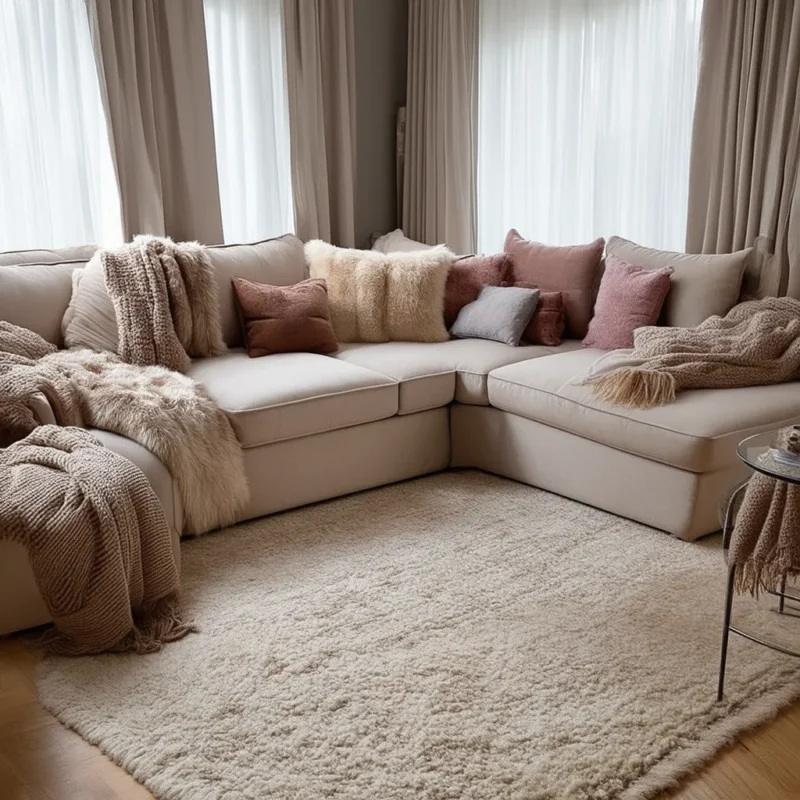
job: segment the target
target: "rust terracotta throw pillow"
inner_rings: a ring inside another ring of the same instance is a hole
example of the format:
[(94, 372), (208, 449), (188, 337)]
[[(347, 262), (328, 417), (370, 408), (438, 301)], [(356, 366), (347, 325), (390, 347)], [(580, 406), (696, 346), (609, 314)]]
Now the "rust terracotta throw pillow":
[(338, 347), (330, 317), (326, 284), (323, 279), (312, 278), (290, 286), (276, 286), (258, 283), (236, 277), (233, 281), (247, 349), (250, 357), (258, 357), (276, 353), (293, 352), (306, 352), (324, 354), (336, 352)]
[[(534, 314), (522, 337), (524, 343), (551, 346), (557, 346), (562, 343), (566, 320), (566, 312), (562, 292), (544, 292), (540, 291), (538, 303)], [(512, 285), (523, 288), (534, 289), (540, 288), (534, 284), (526, 282), (517, 282)]]
[(511, 257), (513, 281), (536, 284), (542, 292), (558, 291), (562, 293), (566, 311), (566, 338), (583, 339), (587, 332), (592, 312), (592, 293), (595, 276), (603, 254), (605, 243), (602, 237), (589, 244), (557, 247), (542, 244), (524, 239), (516, 229), (511, 229), (507, 235), (504, 250)]
[(637, 328), (656, 325), (670, 287), (672, 267), (650, 270), (635, 266), (612, 255), (608, 255), (595, 306), (595, 314), (590, 323), (588, 333), (583, 342), (583, 346), (609, 350), (633, 347), (634, 332)]
[(465, 256), (454, 261), (448, 274), (445, 293), (445, 323), (448, 329), (451, 328), (462, 308), (477, 299), (484, 286), (500, 286), (510, 274), (510, 258), (504, 253), (489, 255), (477, 255)]

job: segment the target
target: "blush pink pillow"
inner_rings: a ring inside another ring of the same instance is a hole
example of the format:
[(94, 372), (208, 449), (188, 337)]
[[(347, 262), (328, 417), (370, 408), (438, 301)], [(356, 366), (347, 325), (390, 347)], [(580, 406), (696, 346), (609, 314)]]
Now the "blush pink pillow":
[(543, 292), (562, 292), (566, 312), (566, 334), (568, 338), (582, 339), (587, 332), (592, 310), (592, 293), (595, 276), (602, 257), (605, 242), (601, 237), (590, 244), (559, 247), (554, 247), (523, 239), (516, 229), (511, 229), (506, 237), (504, 250), (511, 257), (513, 281), (535, 284)]
[[(566, 321), (566, 313), (562, 294), (558, 292), (544, 292), (540, 291), (539, 298), (534, 314), (522, 337), (523, 342), (530, 344), (539, 344), (549, 346), (556, 346), (561, 345)], [(524, 288), (540, 288), (533, 284), (522, 282), (518, 282), (512, 285)]]
[(606, 257), (605, 270), (600, 285), (595, 307), (595, 314), (589, 325), (588, 333), (583, 342), (583, 346), (609, 350), (632, 347), (635, 329), (656, 324), (670, 288), (672, 266), (654, 270), (645, 270), (611, 255)]
[(460, 258), (453, 262), (449, 272), (446, 285), (444, 318), (447, 329), (452, 326), (462, 308), (477, 299), (483, 286), (500, 286), (510, 273), (510, 258), (504, 253), (492, 255), (476, 255)]

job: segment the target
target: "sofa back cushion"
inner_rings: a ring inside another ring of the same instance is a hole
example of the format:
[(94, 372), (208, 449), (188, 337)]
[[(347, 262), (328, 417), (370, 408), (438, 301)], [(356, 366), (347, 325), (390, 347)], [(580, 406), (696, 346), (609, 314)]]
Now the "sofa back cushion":
[(72, 261), (58, 264), (26, 264), (14, 266), (0, 266), (0, 319), (34, 331), (52, 344), (62, 345), (61, 322), (64, 314), (69, 305), (72, 291), (72, 272), (85, 266), (86, 261)]
[(753, 248), (729, 254), (687, 254), (644, 247), (633, 242), (617, 236), (613, 236), (607, 241), (606, 256), (615, 256), (633, 265), (649, 270), (672, 267), (671, 288), (664, 304), (662, 316), (663, 324), (673, 327), (695, 327), (713, 315), (723, 316), (738, 302), (744, 273)]
[(233, 278), (240, 277), (253, 282), (281, 286), (296, 284), (308, 277), (302, 242), (291, 233), (279, 237), (251, 244), (216, 245), (207, 248), (208, 255), (215, 269), (218, 286), (223, 338), (228, 347), (239, 347), (245, 345), (239, 321)]
[(88, 263), (98, 246), (94, 244), (88, 244), (57, 249), (38, 249), (0, 252), (0, 266), (8, 266), (28, 264), (57, 264), (80, 261)]

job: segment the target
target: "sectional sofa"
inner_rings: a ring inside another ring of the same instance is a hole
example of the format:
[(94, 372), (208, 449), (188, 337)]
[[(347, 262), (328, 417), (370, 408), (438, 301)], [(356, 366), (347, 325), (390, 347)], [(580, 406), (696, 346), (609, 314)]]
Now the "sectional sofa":
[[(730, 489), (748, 474), (735, 455), (736, 444), (748, 435), (800, 421), (800, 384), (682, 393), (672, 405), (640, 412), (598, 402), (588, 388), (570, 383), (601, 353), (570, 340), (557, 347), (507, 345), (485, 340), (455, 340), (442, 343), (343, 344), (335, 356), (295, 353), (250, 359), (242, 348), (231, 282), (233, 276), (286, 286), (307, 277), (302, 245), (294, 236), (286, 236), (260, 243), (211, 248), (218, 279), (227, 355), (193, 362), (190, 373), (229, 414), (243, 450), (251, 496), (242, 520), (453, 467), (477, 468), (551, 491), (691, 540), (719, 529), (718, 508)], [(84, 266), (94, 248), (76, 248), (67, 253), (44, 251), (0, 255), (0, 318), (31, 328), (53, 343), (61, 343), (61, 322), (71, 297), (71, 272)], [(48, 616), (22, 547), (0, 540), (0, 634), (47, 622)], [(150, 452), (134, 442), (108, 432), (96, 432), (103, 443), (136, 463), (150, 480), (174, 532), (175, 555), (178, 560), (182, 510), (169, 472)]]

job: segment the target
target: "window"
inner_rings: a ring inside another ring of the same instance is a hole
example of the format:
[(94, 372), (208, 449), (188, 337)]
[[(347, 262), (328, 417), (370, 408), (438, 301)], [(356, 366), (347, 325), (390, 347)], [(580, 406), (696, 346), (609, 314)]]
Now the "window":
[(490, 252), (501, 248), (508, 228), (517, 227), (524, 236), (551, 244), (576, 244), (617, 233), (652, 247), (684, 250), (691, 134), (695, 94), (702, 0), (482, 0), (480, 20), (478, 170), (478, 248)]
[(204, 0), (218, 170), (225, 241), (251, 241), (279, 235), (294, 230), (291, 189), (289, 122), (286, 90), (280, 0)]
[(111, 155), (84, 0), (4, 0), (0, 5), (0, 250), (58, 247), (89, 243), (112, 245), (122, 242), (119, 196)]

